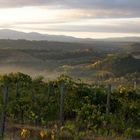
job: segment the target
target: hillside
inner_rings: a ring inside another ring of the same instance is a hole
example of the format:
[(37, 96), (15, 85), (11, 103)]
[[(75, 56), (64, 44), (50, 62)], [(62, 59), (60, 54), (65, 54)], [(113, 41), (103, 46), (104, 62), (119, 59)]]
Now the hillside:
[(43, 41), (43, 40), (59, 42), (66, 42), (87, 43), (92, 44), (96, 42), (117, 42), (115, 43), (122, 42), (123, 43), (128, 42), (132, 42), (130, 43), (136, 42), (140, 42), (140, 37), (128, 37), (112, 38), (99, 39), (87, 38), (78, 38), (70, 36), (58, 35), (43, 34), (36, 32), (31, 32), (27, 33), (25, 32), (19, 31), (8, 29), (0, 29), (0, 39), (10, 39), (14, 40), (21, 39), (30, 40)]
[(140, 43), (131, 43), (123, 46), (122, 47), (121, 45), (122, 49), (124, 49), (124, 51), (136, 53), (140, 53)]
[(117, 76), (120, 76), (125, 75), (129, 73), (131, 73), (140, 72), (140, 59), (135, 58), (133, 55), (129, 54), (119, 54), (115, 55), (111, 54), (113, 55), (108, 55), (108, 57), (98, 63), (97, 64), (95, 68), (99, 70), (102, 70), (110, 72)]
[[(51, 41), (40, 41), (18, 40), (0, 40), (0, 73), (3, 74), (3, 73), (18, 72), (18, 71), (29, 74), (33, 76), (43, 75), (46, 79), (51, 79), (61, 74), (66, 74), (76, 78), (82, 78), (88, 80), (94, 80), (96, 77), (104, 75), (110, 75), (106, 77), (108, 78), (111, 76), (122, 76), (128, 73), (134, 73), (140, 71), (140, 62), (138, 50), (140, 45), (137, 43), (130, 44), (126, 43), (104, 42), (106, 43), (100, 42), (96, 42), (92, 44), (80, 43), (53, 42)], [(96, 62), (102, 62), (99, 64)]]
[(94, 51), (116, 51), (120, 50), (119, 46), (126, 45), (129, 43), (113, 42), (101, 42), (85, 43), (78, 43), (64, 42), (48, 41), (36, 41), (24, 40), (18, 39), (20, 40), (1, 39), (0, 42), (0, 49), (25, 49), (23, 50), (27, 49), (44, 50), (50, 50), (48, 49), (55, 50), (62, 50), (66, 51), (77, 50), (94, 49)]
[(79, 41), (83, 39), (77, 38), (71, 37), (71, 36), (55, 35), (42, 34), (35, 32), (26, 33), (24, 32), (18, 31), (7, 29), (1, 29), (0, 32), (0, 39), (13, 39), (15, 40), (20, 39), (33, 40), (40, 41), (38, 40), (42, 41), (40, 40), (56, 41), (65, 42), (63, 41), (68, 42), (77, 42), (75, 41), (81, 42)]

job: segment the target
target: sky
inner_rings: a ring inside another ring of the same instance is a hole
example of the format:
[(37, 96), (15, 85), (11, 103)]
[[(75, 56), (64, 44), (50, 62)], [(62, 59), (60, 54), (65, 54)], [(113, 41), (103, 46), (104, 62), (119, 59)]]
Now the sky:
[(0, 0), (0, 29), (12, 29), (20, 31), (29, 32), (37, 32), (45, 34), (65, 35), (83, 38), (103, 38), (131, 36), (140, 36), (140, 0)]

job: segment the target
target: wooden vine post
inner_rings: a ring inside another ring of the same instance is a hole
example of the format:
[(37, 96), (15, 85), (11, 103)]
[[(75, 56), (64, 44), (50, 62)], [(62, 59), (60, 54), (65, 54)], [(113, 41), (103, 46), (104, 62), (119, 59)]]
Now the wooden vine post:
[(4, 85), (3, 90), (3, 103), (1, 115), (0, 120), (1, 118), (0, 123), (0, 136), (3, 140), (4, 136), (5, 128), (6, 116), (6, 112), (8, 100), (8, 85)]
[(60, 84), (60, 125), (63, 126), (64, 124), (64, 91), (65, 85), (63, 79)]
[(138, 82), (134, 81), (134, 90), (138, 89), (137, 88), (137, 83)]
[(108, 88), (107, 100), (106, 109), (106, 116), (108, 116), (110, 111), (110, 100), (112, 89), (111, 83), (110, 85), (109, 83)]

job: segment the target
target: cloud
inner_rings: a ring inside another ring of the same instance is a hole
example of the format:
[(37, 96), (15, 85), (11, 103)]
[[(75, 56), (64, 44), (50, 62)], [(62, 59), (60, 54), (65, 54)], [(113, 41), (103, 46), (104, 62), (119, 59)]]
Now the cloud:
[(0, 8), (7, 8), (20, 7), (26, 6), (39, 5), (41, 4), (39, 0), (0, 0)]
[(2, 7), (13, 6), (17, 7), (19, 6), (23, 6), (42, 5), (50, 5), (63, 7), (78, 8), (91, 8), (100, 9), (98, 8), (107, 9), (113, 8), (117, 9), (121, 8), (126, 9), (139, 9), (140, 7), (140, 1), (138, 0), (13, 0), (0, 0), (0, 6)]
[[(140, 0), (0, 0), (0, 6), (1, 8), (10, 7), (15, 7), (32, 6), (45, 6), (50, 7), (56, 9), (54, 8), (73, 9), (81, 9), (85, 10), (92, 11), (96, 12), (97, 11), (101, 13), (102, 13), (102, 17), (108, 16), (113, 17), (123, 16), (132, 17), (139, 17), (140, 15)], [(119, 13), (121, 14), (116, 14)], [(101, 15), (100, 13), (100, 15), (99, 18)], [(110, 14), (107, 14), (108, 13)]]
[(86, 34), (100, 33), (101, 34), (105, 33), (116, 34), (122, 33), (127, 34), (127, 33), (140, 34), (140, 0), (0, 0), (0, 28), (8, 28), (21, 30), (42, 32), (46, 33), (50, 32), (63, 34), (64, 33), (71, 34), (74, 32), (81, 35)]
[(140, 33), (140, 18), (129, 18), (125, 19), (87, 19), (78, 21), (70, 22), (50, 22), (52, 23), (45, 21), (47, 22), (32, 22), (18, 23), (14, 23), (8, 26), (9, 25), (6, 25), (7, 27), (21, 30), (20, 29), (36, 31), (44, 32), (44, 30), (47, 34), (48, 30), (50, 33), (51, 31), (54, 32), (76, 32), (78, 33), (83, 32), (95, 33), (93, 32), (100, 33), (136, 33)]

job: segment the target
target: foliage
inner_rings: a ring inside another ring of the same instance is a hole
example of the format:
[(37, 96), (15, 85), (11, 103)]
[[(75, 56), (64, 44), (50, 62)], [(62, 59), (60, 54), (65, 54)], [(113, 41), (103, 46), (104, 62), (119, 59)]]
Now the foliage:
[[(140, 127), (140, 93), (139, 87), (135, 89), (122, 86), (122, 85), (115, 89), (111, 92), (110, 101), (110, 105), (109, 114), (106, 114), (106, 108), (107, 96), (109, 91), (108, 86), (83, 83), (82, 81), (74, 81), (71, 77), (63, 75), (57, 78), (57, 80), (45, 82), (42, 77), (34, 79), (28, 75), (20, 73), (14, 73), (7, 75), (2, 75), (0, 80), (3, 84), (0, 89), (1, 94), (0, 97), (0, 110), (3, 106), (2, 97), (3, 99), (2, 91), (4, 84), (8, 85), (9, 89), (9, 93), (7, 111), (7, 116), (8, 120), (24, 124), (29, 123), (33, 125), (39, 125), (46, 128), (49, 127), (49, 122), (58, 122), (59, 118), (60, 98), (60, 87), (62, 80), (65, 84), (64, 109), (64, 116), (66, 124), (64, 126), (65, 131), (60, 134), (67, 134), (75, 136), (83, 136), (87, 134), (91, 134), (106, 135), (114, 136), (117, 135), (124, 135), (129, 136), (138, 135)], [(47, 136), (47, 132), (42, 130), (39, 134), (43, 137)], [(54, 138), (56, 134), (53, 132)]]

